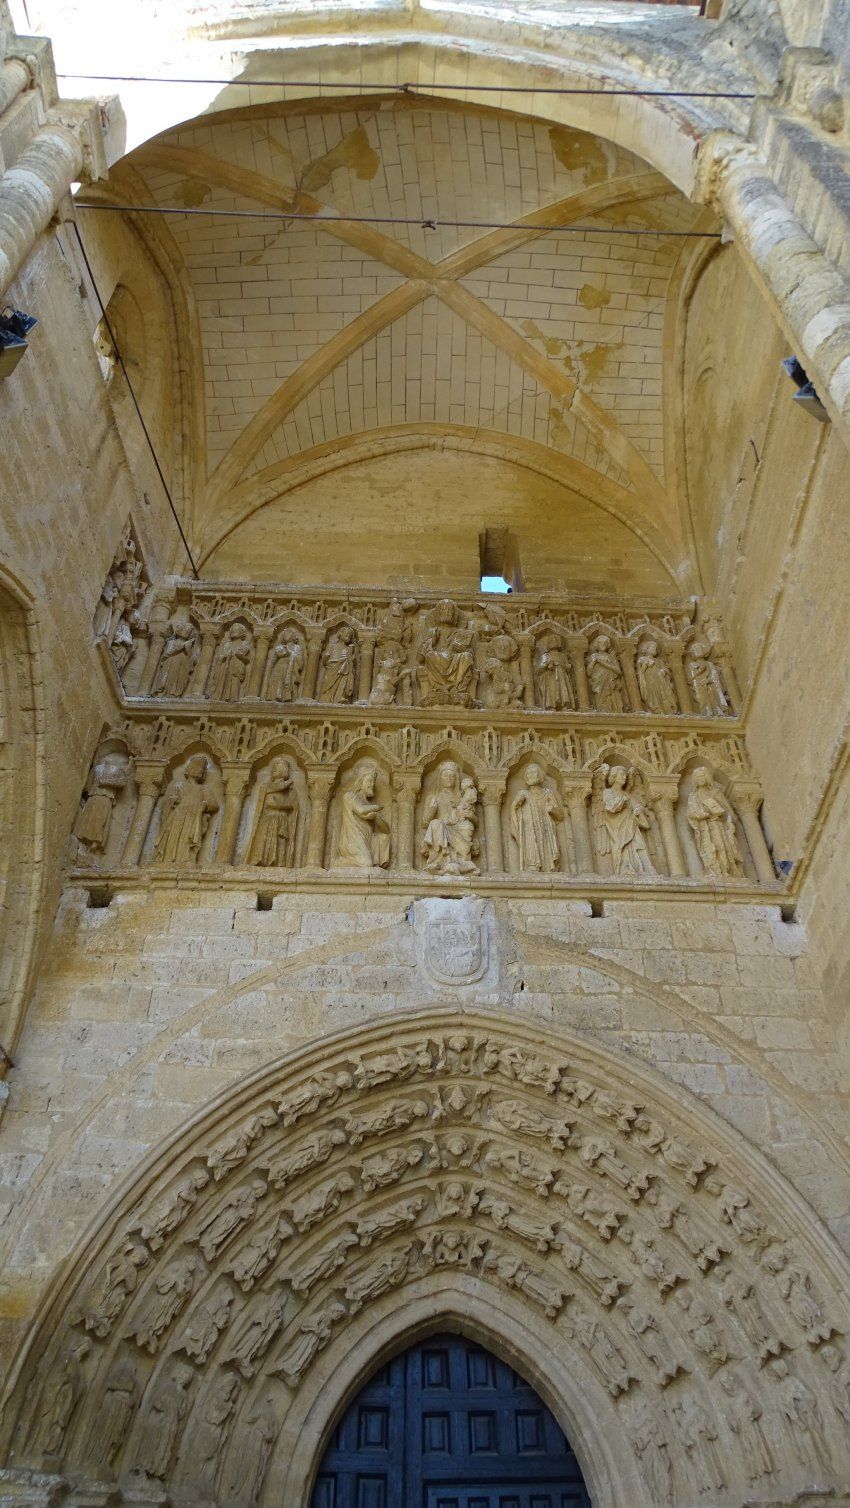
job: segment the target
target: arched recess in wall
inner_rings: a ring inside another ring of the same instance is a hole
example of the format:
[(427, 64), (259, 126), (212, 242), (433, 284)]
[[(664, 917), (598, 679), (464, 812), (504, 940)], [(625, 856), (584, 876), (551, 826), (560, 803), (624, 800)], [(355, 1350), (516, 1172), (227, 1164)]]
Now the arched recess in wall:
[(708, 1490), (716, 1507), (843, 1485), (847, 1372), (843, 1349), (850, 1324), (847, 1263), (813, 1213), (750, 1145), (693, 1098), (634, 1061), (516, 1014), (431, 1009), (401, 1013), (326, 1038), (256, 1073), (155, 1149), (73, 1254), (47, 1296), (20, 1357), (4, 1415), (3, 1455), (22, 1479), (46, 1465), (65, 1480), (132, 1488), (134, 1502), (162, 1502), (163, 1487), (188, 1500), (307, 1508), (313, 1477), (336, 1418), (374, 1366), (412, 1340), (448, 1327), (478, 1339), (527, 1377), (565, 1429), (597, 1507), (691, 1502)]
[(41, 892), (44, 835), (43, 712), (37, 624), (30, 593), (0, 565), (0, 1057), (13, 1053), (32, 985)]

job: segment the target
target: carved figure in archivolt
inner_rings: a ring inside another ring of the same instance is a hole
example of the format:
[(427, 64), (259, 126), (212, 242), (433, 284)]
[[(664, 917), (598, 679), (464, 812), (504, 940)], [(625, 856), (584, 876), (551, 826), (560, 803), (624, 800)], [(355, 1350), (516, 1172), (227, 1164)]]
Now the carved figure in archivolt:
[(139, 1379), (135, 1363), (130, 1357), (119, 1355), (107, 1375), (103, 1395), (99, 1403), (90, 1433), (87, 1449), (87, 1461), (94, 1466), (112, 1467), (126, 1439), (139, 1395)]
[(572, 683), (569, 656), (565, 651), (558, 635), (552, 631), (544, 631), (537, 638), (533, 664), (537, 705), (546, 710), (558, 711), (575, 708), (575, 698)]
[(719, 717), (727, 714), (731, 711), (718, 668), (711, 659), (708, 645), (698, 641), (691, 644), (686, 667), (686, 672), (697, 711), (704, 716)]
[(654, 639), (646, 639), (639, 645), (636, 663), (638, 685), (642, 699), (646, 708), (657, 715), (670, 715), (678, 712), (678, 703), (671, 674), (659, 652), (659, 646)]
[(108, 1335), (114, 1322), (130, 1295), (136, 1291), (140, 1280), (139, 1273), (150, 1261), (150, 1256), (146, 1248), (135, 1239), (124, 1243), (119, 1251), (107, 1263), (98, 1294), (91, 1309), (84, 1316), (85, 1328), (101, 1338)]
[(302, 1233), (306, 1232), (326, 1218), (338, 1208), (344, 1194), (351, 1193), (355, 1188), (354, 1178), (345, 1170), (344, 1172), (320, 1185), (310, 1193), (304, 1196), (289, 1208), (289, 1212), (298, 1231)]
[(283, 1243), (295, 1234), (295, 1228), (285, 1215), (279, 1215), (261, 1230), (254, 1229), (229, 1264), (228, 1269), (242, 1289), (247, 1292), (275, 1260)]
[(126, 757), (118, 753), (106, 755), (94, 764), (88, 780), (86, 798), (75, 825), (75, 835), (80, 843), (92, 853), (103, 854), (108, 846), (115, 803), (121, 791), (127, 787), (130, 777), (130, 767)]
[(389, 1255), (352, 1277), (345, 1287), (345, 1295), (351, 1307), (351, 1312), (356, 1314), (365, 1304), (373, 1301), (383, 1294), (398, 1286), (406, 1278), (411, 1258), (410, 1250), (403, 1250)]
[(739, 1189), (713, 1176), (705, 1180), (704, 1186), (707, 1192), (717, 1195), (717, 1205), (720, 1218), (731, 1226), (742, 1243), (755, 1245), (760, 1248), (770, 1245), (772, 1237), (759, 1217), (751, 1208), (749, 1196)]
[(588, 1354), (613, 1398), (627, 1392), (633, 1379), (625, 1359), (602, 1324), (589, 1312), (571, 1306), (570, 1320), (573, 1334)]
[(354, 694), (356, 674), (356, 637), (353, 629), (348, 625), (343, 625), (330, 635), (322, 653), (316, 697), (317, 701), (338, 704), (351, 702)]
[(763, 1411), (734, 1368), (725, 1368), (719, 1375), (720, 1385), (729, 1402), (724, 1414), (729, 1428), (739, 1439), (748, 1476), (751, 1482), (756, 1482), (772, 1474), (774, 1467), (773, 1457), (761, 1423)]
[(392, 640), (378, 647), (376, 654), (372, 686), (369, 697), (369, 703), (374, 706), (394, 706), (399, 685), (406, 682), (409, 691), (412, 672), (405, 662), (405, 650), (399, 642)]
[(203, 841), (212, 819), (219, 810), (220, 801), (213, 791), (208, 777), (210, 768), (205, 755), (199, 753), (190, 757), (182, 774), (174, 773), (167, 787), (161, 801), (161, 825), (153, 851), (154, 862), (166, 864), (197, 863)]
[(650, 818), (645, 807), (632, 792), (633, 778), (625, 767), (601, 765), (594, 777), (594, 824), (597, 852), (600, 857), (610, 856), (614, 875), (654, 876), (656, 871), (651, 859), (646, 836), (651, 828)]
[(206, 1362), (214, 1349), (219, 1337), (230, 1321), (234, 1296), (228, 1287), (222, 1286), (191, 1315), (178, 1348), (202, 1365)]
[(209, 1174), (204, 1168), (196, 1167), (191, 1170), (170, 1192), (146, 1211), (142, 1222), (139, 1226), (140, 1234), (153, 1251), (160, 1250), (167, 1236), (182, 1223), (197, 1200), (198, 1194), (209, 1182)]
[(485, 679), (482, 701), (485, 707), (493, 709), (521, 708), (523, 704), (523, 684), (519, 661), (519, 647), (514, 637), (504, 631), (493, 635), (488, 644), (483, 664)]
[(367, 1248), (377, 1240), (382, 1239), (414, 1223), (425, 1207), (427, 1202), (424, 1196), (418, 1195), (393, 1205), (382, 1208), (358, 1220), (356, 1228), (358, 1240), (363, 1247)]
[(246, 1418), (247, 1430), (241, 1435), (236, 1474), (230, 1485), (229, 1500), (239, 1504), (254, 1505), (260, 1498), (271, 1452), (280, 1428), (272, 1396), (268, 1394)]
[(269, 701), (288, 702), (296, 700), (300, 694), (305, 658), (304, 644), (298, 629), (291, 625), (282, 630), (271, 647), (266, 677), (266, 696)]
[(656, 1218), (662, 1229), (671, 1229), (695, 1259), (698, 1267), (706, 1272), (728, 1254), (728, 1248), (702, 1231), (673, 1196), (657, 1189), (649, 1189), (648, 1202), (654, 1206)]
[(422, 851), (428, 872), (439, 874), (460, 874), (479, 873), (472, 856), (477, 850), (474, 817), (478, 794), (474, 781), (468, 776), (462, 778), (459, 765), (454, 760), (446, 760), (438, 768), (436, 790), (425, 804), (423, 814), (424, 828)]
[(651, 1364), (660, 1386), (665, 1387), (680, 1373), (686, 1370), (673, 1351), (652, 1313), (642, 1308), (632, 1300), (623, 1298), (618, 1305), (625, 1311), (628, 1327), (638, 1347)]
[(255, 1178), (234, 1191), (219, 1210), (205, 1219), (199, 1227), (198, 1244), (208, 1261), (213, 1262), (234, 1233), (254, 1217), (260, 1202), (267, 1192), (267, 1186), (262, 1179)]
[(487, 1250), (482, 1263), (482, 1271), (491, 1272), (507, 1287), (518, 1290), (529, 1298), (551, 1319), (556, 1318), (569, 1296), (569, 1291), (514, 1255), (493, 1250)]
[(252, 1145), (262, 1134), (264, 1130), (274, 1125), (277, 1120), (277, 1114), (271, 1106), (267, 1106), (225, 1135), (207, 1154), (207, 1166), (212, 1171), (214, 1180), (218, 1182), (243, 1161)]
[(726, 1342), (717, 1325), (712, 1311), (698, 1292), (692, 1290), (681, 1290), (679, 1301), (684, 1312), (684, 1322), (695, 1348), (705, 1356), (711, 1374), (730, 1358)]
[(336, 1232), (332, 1241), (317, 1251), (297, 1267), (290, 1268), (287, 1272), (287, 1279), (294, 1292), (300, 1294), (308, 1294), (316, 1283), (328, 1277), (346, 1262), (349, 1249), (359, 1244), (357, 1235), (351, 1229), (344, 1229)]
[(289, 1300), (284, 1290), (277, 1289), (264, 1298), (259, 1308), (253, 1312), (249, 1321), (238, 1337), (227, 1359), (249, 1380), (254, 1376), (259, 1359), (263, 1356), (274, 1338), (283, 1327)]
[(696, 1399), (686, 1395), (675, 1406), (674, 1413), (686, 1451), (690, 1459), (694, 1479), (700, 1486), (701, 1491), (720, 1491), (726, 1486), (726, 1478), (721, 1462), (718, 1446), (718, 1431), (712, 1420)]
[(317, 1354), (331, 1339), (335, 1325), (347, 1315), (346, 1307), (341, 1301), (333, 1299), (323, 1308), (300, 1323), (297, 1327), (294, 1337), (284, 1349), (280, 1359), (273, 1369), (276, 1374), (282, 1375), (288, 1386), (295, 1388)]
[(628, 1433), (641, 1466), (644, 1477), (650, 1489), (653, 1504), (669, 1504), (672, 1498), (673, 1484), (672, 1465), (669, 1452), (669, 1443), (663, 1423), (665, 1416), (658, 1406), (652, 1406), (644, 1399), (635, 1406), (627, 1421)]
[(687, 803), (687, 818), (704, 872), (709, 875), (725, 878), (740, 876), (743, 872), (741, 856), (732, 809), (707, 767), (699, 766), (693, 771), (692, 786)]
[(476, 673), (472, 631), (462, 625), (459, 609), (453, 602), (446, 600), (436, 605), (430, 614), (419, 647), (418, 679), (422, 706), (470, 706), (474, 704)]
[(140, 1346), (151, 1354), (155, 1354), (159, 1348), (163, 1336), (194, 1290), (199, 1272), (199, 1265), (194, 1255), (187, 1253), (170, 1262), (156, 1277), (153, 1287), (145, 1297), (141, 1311), (130, 1333), (135, 1338)]
[(332, 1127), (314, 1134), (295, 1151), (277, 1158), (268, 1165), (269, 1180), (276, 1189), (281, 1190), (295, 1178), (325, 1162), (331, 1155), (335, 1148), (345, 1144), (346, 1139), (345, 1132), (339, 1127)]
[(775, 1334), (766, 1318), (754, 1286), (750, 1280), (734, 1270), (718, 1267), (715, 1274), (722, 1284), (721, 1295), (723, 1304), (736, 1318), (762, 1365), (772, 1356), (779, 1356), (784, 1348), (782, 1340)]
[(776, 1394), (780, 1410), (790, 1428), (796, 1450), (803, 1464), (810, 1468), (821, 1466), (832, 1467), (832, 1454), (816, 1397), (806, 1383), (792, 1373), (785, 1360), (777, 1359), (769, 1365), (776, 1383)]
[(67, 1430), (85, 1388), (85, 1379), (82, 1363), (91, 1350), (91, 1341), (86, 1337), (77, 1336), (65, 1347), (45, 1381), (34, 1418), (31, 1434), (33, 1446), (47, 1456), (55, 1457), (61, 1454)]
[(333, 867), (363, 869), (388, 867), (390, 855), (390, 831), (382, 803), (376, 799), (378, 768), (373, 761), (364, 760), (356, 768), (350, 785), (342, 791), (340, 798), (340, 813)]
[(392, 1148), (364, 1159), (360, 1168), (361, 1184), (365, 1192), (373, 1192), (376, 1188), (388, 1186), (395, 1182), (409, 1169), (420, 1164), (424, 1157), (424, 1150), (418, 1142), (397, 1148)]
[(260, 866), (290, 868), (294, 866), (299, 807), (298, 797), (295, 790), (291, 761), (285, 756), (280, 756), (272, 762), (269, 781), (262, 794), (248, 852), (248, 863)]
[(217, 649), (209, 680), (208, 695), (211, 700), (233, 702), (243, 696), (246, 687), (253, 647), (253, 638), (247, 626), (237, 621), (230, 625)]
[(628, 1279), (620, 1279), (603, 1268), (598, 1259), (577, 1242), (570, 1239), (562, 1232), (558, 1235), (557, 1244), (564, 1264), (568, 1271), (580, 1273), (603, 1306), (608, 1307), (616, 1300), (622, 1288), (628, 1284)]
[(608, 635), (599, 633), (593, 642), (587, 661), (587, 674), (592, 706), (595, 710), (617, 714), (623, 713), (626, 709), (621, 668), (619, 660)]
[(152, 694), (170, 697), (181, 697), (186, 690), (190, 676), (198, 655), (198, 632), (186, 613), (174, 615), (169, 625), (169, 635), (164, 644), (152, 688)]
[(197, 1483), (213, 1492), (220, 1460), (226, 1444), (239, 1393), (239, 1382), (235, 1376), (224, 1374), (217, 1379), (206, 1399), (192, 1430), (191, 1453), (191, 1477)]
[(194, 1375), (189, 1368), (175, 1368), (171, 1374), (165, 1376), (157, 1385), (145, 1415), (135, 1452), (133, 1469), (155, 1479), (164, 1480), (168, 1475), (178, 1438), (189, 1407), (189, 1389)]
[(850, 1426), (850, 1368), (845, 1363), (841, 1352), (835, 1345), (827, 1344), (822, 1347), (817, 1354), (830, 1373), (828, 1384), (828, 1391), (835, 1410), (844, 1422)]
[(629, 1242), (631, 1258), (643, 1275), (657, 1286), (662, 1297), (675, 1288), (678, 1283), (684, 1280), (684, 1275), (671, 1269), (655, 1249), (651, 1242), (646, 1240), (639, 1233), (633, 1232)]
[(794, 1257), (790, 1248), (784, 1244), (771, 1249), (764, 1257), (764, 1265), (775, 1276), (779, 1292), (788, 1309), (802, 1329), (809, 1343), (815, 1345), (824, 1340), (829, 1340), (834, 1332), (832, 1324), (826, 1319), (822, 1306), (812, 1291), (811, 1279), (808, 1273)]
[(565, 1198), (572, 1212), (597, 1231), (603, 1240), (610, 1240), (617, 1230), (622, 1218), (620, 1214), (594, 1196), (586, 1185), (574, 1183), (561, 1177), (553, 1184), (552, 1193)]
[(524, 872), (552, 872), (560, 868), (560, 851), (555, 823), (563, 818), (563, 809), (555, 792), (545, 783), (543, 773), (539, 765), (531, 762), (525, 770), (525, 786), (519, 790), (511, 805), (510, 831), (516, 845), (520, 870)]

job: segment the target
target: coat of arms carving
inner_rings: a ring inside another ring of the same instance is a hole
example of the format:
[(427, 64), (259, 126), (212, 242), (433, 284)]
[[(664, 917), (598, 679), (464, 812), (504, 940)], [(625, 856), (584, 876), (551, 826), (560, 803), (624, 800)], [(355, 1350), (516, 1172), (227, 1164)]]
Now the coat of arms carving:
[(416, 903), (416, 920), (419, 937), (419, 957), (426, 973), (436, 983), (448, 986), (468, 986), (477, 983), (487, 974), (490, 963), (490, 942), (488, 920), (481, 900), (429, 900)]

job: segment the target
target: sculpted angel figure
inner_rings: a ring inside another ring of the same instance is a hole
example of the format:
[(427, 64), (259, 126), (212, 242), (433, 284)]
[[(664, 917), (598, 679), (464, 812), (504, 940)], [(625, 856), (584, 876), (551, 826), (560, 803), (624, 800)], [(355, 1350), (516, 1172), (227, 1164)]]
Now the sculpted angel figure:
[(630, 772), (623, 766), (610, 767), (603, 765), (598, 772), (604, 782), (601, 789), (596, 789), (594, 802), (596, 847), (600, 857), (610, 855), (614, 874), (653, 876), (656, 872), (650, 856), (646, 836), (650, 829), (650, 819), (645, 807), (632, 793)]
[(329, 636), (322, 655), (316, 701), (339, 704), (351, 702), (354, 694), (356, 666), (356, 639), (354, 631), (349, 625), (343, 625)]
[(454, 760), (446, 760), (438, 768), (436, 790), (425, 804), (423, 818), (425, 826), (422, 843), (422, 850), (428, 872), (440, 874), (466, 874), (480, 872), (471, 855), (477, 851), (474, 816), (478, 793), (474, 782), (469, 776), (462, 779), (459, 765)]
[(534, 667), (538, 705), (546, 710), (574, 709), (575, 701), (571, 678), (569, 659), (563, 648), (560, 638), (554, 631), (546, 631), (538, 636), (534, 661)]
[(299, 631), (292, 625), (282, 630), (270, 651), (266, 680), (266, 696), (268, 700), (282, 702), (294, 701), (299, 695), (305, 660), (304, 646)]
[(687, 665), (687, 675), (697, 711), (706, 716), (718, 717), (728, 714), (731, 710), (723, 686), (719, 670), (710, 657), (709, 647), (701, 642), (695, 642), (691, 645)]
[(620, 662), (612, 646), (610, 637), (605, 634), (598, 634), (592, 645), (587, 661), (587, 671), (592, 707), (596, 710), (618, 714), (626, 711)]
[(197, 659), (198, 645), (197, 631), (187, 615), (173, 618), (169, 626), (169, 636), (164, 645), (152, 689), (152, 694), (178, 698), (184, 694), (194, 665)]
[(704, 873), (722, 878), (737, 877), (744, 873), (732, 809), (707, 767), (701, 766), (694, 770), (692, 787), (687, 804), (687, 817)]
[(260, 802), (257, 818), (248, 853), (248, 863), (259, 866), (291, 868), (294, 864), (299, 804), (293, 781), (291, 761), (285, 755), (275, 759), (271, 766), (270, 778)]
[(563, 818), (563, 810), (556, 794), (544, 781), (543, 773), (539, 765), (533, 763), (526, 766), (526, 784), (517, 794), (512, 803), (510, 824), (511, 836), (516, 844), (520, 870), (526, 872), (552, 872), (560, 868), (560, 852), (555, 822)]
[(376, 799), (377, 764), (367, 759), (357, 766), (352, 783), (340, 796), (340, 816), (333, 867), (360, 869), (384, 868), (390, 863), (390, 827), (383, 813), (383, 803)]
[(219, 810), (220, 802), (213, 793), (208, 779), (209, 767), (205, 754), (194, 754), (188, 760), (183, 774), (173, 774), (162, 798), (160, 830), (153, 851), (154, 862), (165, 864), (197, 863), (203, 841), (212, 819)]
[(659, 645), (652, 639), (646, 639), (639, 646), (636, 661), (636, 670), (639, 689), (645, 706), (649, 711), (661, 715), (670, 715), (678, 712), (678, 704), (671, 674), (659, 652)]
[(244, 693), (252, 651), (252, 637), (247, 626), (237, 621), (231, 625), (218, 647), (211, 673), (207, 693), (210, 699), (228, 702), (237, 701)]

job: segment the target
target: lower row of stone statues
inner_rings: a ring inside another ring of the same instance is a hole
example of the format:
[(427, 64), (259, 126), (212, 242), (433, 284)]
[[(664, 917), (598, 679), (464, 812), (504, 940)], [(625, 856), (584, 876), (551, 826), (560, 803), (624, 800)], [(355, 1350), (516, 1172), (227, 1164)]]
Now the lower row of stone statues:
[(173, 866), (236, 862), (266, 868), (324, 867), (341, 872), (420, 868), (433, 875), (456, 876), (509, 872), (528, 875), (599, 874), (647, 881), (661, 875), (735, 881), (754, 871), (759, 880), (771, 882), (775, 877), (758, 818), (758, 793), (749, 782), (735, 805), (706, 765), (695, 766), (680, 789), (652, 796), (634, 770), (602, 763), (592, 776), (563, 787), (532, 759), (508, 787), (507, 776), (476, 778), (453, 759), (444, 759), (423, 786), (419, 777), (407, 774), (392, 784), (375, 760), (363, 758), (338, 778), (324, 770), (306, 777), (287, 755), (272, 759), (265, 776), (249, 794), (247, 771), (225, 782), (205, 753), (194, 753), (172, 773), (160, 795), (160, 775), (137, 780), (138, 796), (121, 853), (113, 830), (116, 802), (133, 781), (127, 756), (108, 754), (96, 763), (75, 831), (80, 858), (95, 862)]

